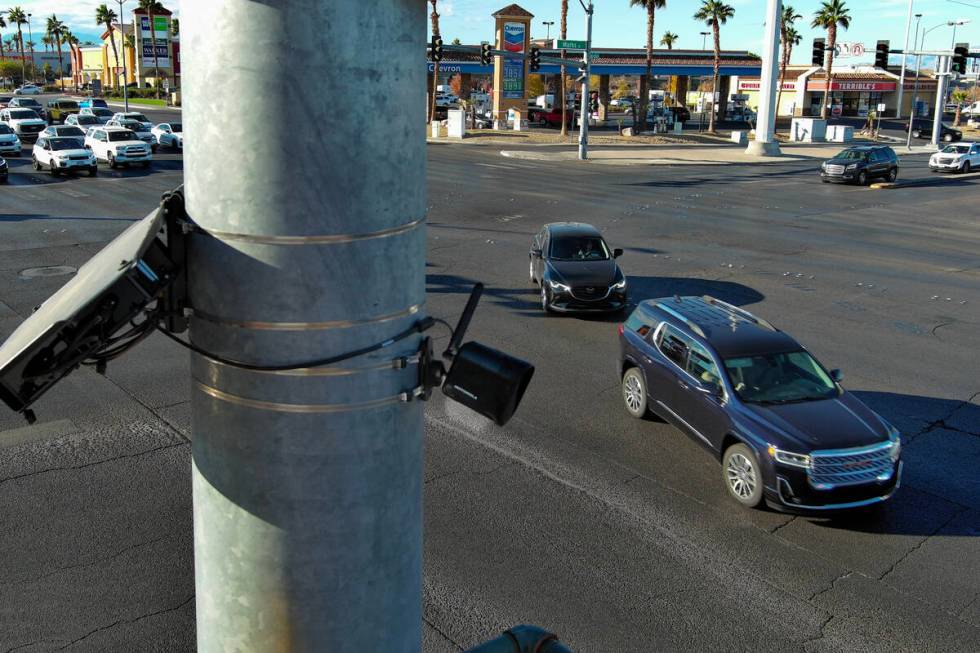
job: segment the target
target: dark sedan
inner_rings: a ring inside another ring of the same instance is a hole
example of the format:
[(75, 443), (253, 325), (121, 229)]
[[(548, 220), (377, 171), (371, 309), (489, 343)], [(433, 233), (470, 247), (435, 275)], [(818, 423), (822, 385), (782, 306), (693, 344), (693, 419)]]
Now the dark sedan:
[(608, 312), (624, 310), (627, 305), (627, 280), (615, 259), (622, 255), (622, 249), (610, 250), (598, 230), (589, 224), (563, 222), (547, 224), (533, 238), (530, 249), (529, 275), (531, 282), (540, 285), (541, 307), (547, 312)]
[(879, 177), (891, 182), (896, 181), (899, 170), (899, 160), (893, 149), (887, 146), (856, 146), (843, 150), (827, 161), (822, 164), (820, 174), (823, 182), (834, 182), (855, 183), (859, 185), (866, 185), (871, 178)]
[[(916, 119), (912, 126), (912, 137), (918, 139), (932, 140), (933, 128), (934, 123), (930, 120)], [(945, 124), (941, 122), (940, 129), (940, 139), (944, 142), (952, 142), (962, 140), (963, 135), (961, 131)], [(910, 125), (906, 124), (905, 131), (908, 131)]]

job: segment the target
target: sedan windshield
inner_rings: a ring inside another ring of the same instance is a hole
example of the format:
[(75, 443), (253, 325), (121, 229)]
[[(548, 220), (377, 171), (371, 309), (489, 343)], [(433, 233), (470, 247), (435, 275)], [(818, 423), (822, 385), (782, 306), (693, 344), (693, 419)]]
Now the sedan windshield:
[(83, 149), (84, 147), (82, 140), (77, 138), (54, 138), (50, 140), (51, 150), (56, 151), (78, 149)]
[(135, 133), (127, 129), (123, 131), (114, 131), (108, 132), (108, 141), (113, 142), (139, 140)]
[(837, 386), (819, 364), (805, 351), (789, 352), (725, 359), (725, 366), (736, 393), (745, 402), (767, 405), (830, 399), (840, 395)]
[(84, 136), (85, 134), (83, 130), (76, 126), (63, 126), (55, 129), (56, 133), (60, 136)]
[(9, 134), (14, 133), (11, 127), (5, 123), (0, 123), (0, 134)]
[(38, 119), (37, 113), (32, 110), (28, 109), (21, 109), (19, 110), (14, 110), (10, 111), (10, 115), (11, 119), (19, 120), (24, 119)]
[(95, 125), (100, 124), (99, 120), (95, 116), (89, 115), (80, 115), (75, 118), (75, 122), (80, 125)]
[(128, 129), (135, 131), (143, 131), (144, 129), (143, 125), (138, 122), (134, 120), (122, 120), (124, 121), (119, 121), (119, 125)]
[(135, 120), (143, 123), (150, 122), (143, 114), (135, 113), (132, 114), (128, 114), (127, 117), (129, 119)]
[(967, 154), (970, 148), (966, 145), (951, 145), (945, 147), (942, 151), (942, 153), (951, 154)]
[(552, 239), (549, 258), (556, 260), (606, 260), (610, 258), (609, 252), (604, 242), (601, 238), (593, 236), (565, 236)]
[(854, 160), (864, 160), (867, 156), (866, 152), (855, 150), (844, 150), (833, 157), (837, 159)]
[(91, 114), (97, 116), (102, 116), (104, 117), (113, 115), (112, 111), (108, 109), (98, 107), (90, 109)]
[(182, 133), (182, 124), (180, 123), (170, 123), (170, 126), (173, 133)]

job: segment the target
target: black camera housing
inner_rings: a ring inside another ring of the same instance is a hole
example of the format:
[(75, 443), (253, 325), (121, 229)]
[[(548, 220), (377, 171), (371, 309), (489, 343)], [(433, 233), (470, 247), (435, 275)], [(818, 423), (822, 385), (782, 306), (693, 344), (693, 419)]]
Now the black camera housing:
[(533, 376), (534, 368), (532, 364), (476, 342), (467, 342), (455, 353), (451, 367), (443, 383), (442, 390), (444, 395), (503, 426), (514, 414)]

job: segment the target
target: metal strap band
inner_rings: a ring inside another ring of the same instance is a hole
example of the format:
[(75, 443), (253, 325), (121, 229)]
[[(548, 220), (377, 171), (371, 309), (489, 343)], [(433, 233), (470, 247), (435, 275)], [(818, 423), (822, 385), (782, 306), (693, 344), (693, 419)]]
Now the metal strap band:
[(342, 404), (297, 404), (273, 402), (251, 399), (227, 393), (195, 380), (195, 385), (204, 393), (218, 400), (254, 409), (290, 413), (316, 414), (348, 412), (367, 409), (408, 401), (409, 393), (401, 393), (395, 396), (360, 403)]
[(215, 324), (246, 329), (260, 330), (295, 331), (322, 330), (348, 328), (369, 324), (381, 323), (417, 314), (425, 304), (416, 304), (402, 311), (359, 320), (340, 320), (320, 322), (280, 322), (246, 321), (235, 320), (216, 316), (194, 309), (193, 316)]
[[(241, 370), (249, 373), (285, 376), (313, 377), (348, 376), (374, 371), (398, 369), (403, 369), (409, 365), (418, 364), (417, 356), (400, 359), (395, 359), (372, 365), (355, 368), (321, 367), (291, 369), (293, 370)], [(233, 369), (239, 369), (216, 360), (204, 357), (206, 361), (215, 367)], [(404, 365), (400, 364), (404, 359)]]
[(258, 244), (281, 245), (322, 245), (346, 243), (395, 236), (413, 230), (424, 222), (424, 217), (406, 224), (378, 231), (359, 234), (342, 234), (311, 236), (279, 236), (252, 234), (244, 234), (215, 230), (204, 230), (210, 235), (221, 240), (246, 242)]

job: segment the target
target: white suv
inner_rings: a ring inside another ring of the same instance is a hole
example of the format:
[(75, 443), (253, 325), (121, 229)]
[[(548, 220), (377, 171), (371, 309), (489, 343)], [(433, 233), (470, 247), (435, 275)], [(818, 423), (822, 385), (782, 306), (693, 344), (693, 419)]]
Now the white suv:
[(85, 140), (85, 146), (91, 150), (97, 159), (108, 163), (111, 168), (115, 169), (120, 164), (140, 163), (144, 168), (148, 168), (152, 159), (150, 146), (146, 143), (137, 138), (136, 134), (130, 130), (122, 127), (108, 126), (91, 128)]
[(21, 151), (21, 143), (15, 131), (5, 122), (0, 122), (0, 154), (19, 156)]
[(56, 176), (64, 172), (80, 170), (87, 170), (90, 176), (96, 176), (97, 172), (96, 158), (90, 150), (86, 148), (82, 139), (78, 137), (53, 137), (45, 135), (41, 137), (33, 147), (32, 156), (33, 169), (39, 171), (48, 166), (52, 176)]
[(929, 162), (929, 167), (933, 172), (940, 171), (948, 171), (964, 173), (968, 173), (972, 170), (980, 170), (980, 144), (972, 142), (959, 142), (961, 143), (950, 144), (931, 156)]
[(6, 122), (14, 131), (22, 142), (31, 143), (36, 141), (40, 132), (46, 128), (47, 124), (44, 120), (39, 118), (34, 110), (25, 108), (7, 108), (0, 111), (0, 121)]
[(139, 121), (131, 118), (117, 119), (115, 118), (106, 123), (106, 126), (113, 126), (125, 128), (135, 133), (138, 139), (145, 142), (151, 146), (151, 150), (155, 153), (158, 147), (156, 139), (152, 133), (150, 128)]

